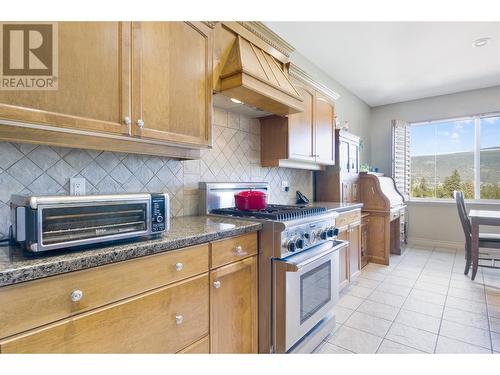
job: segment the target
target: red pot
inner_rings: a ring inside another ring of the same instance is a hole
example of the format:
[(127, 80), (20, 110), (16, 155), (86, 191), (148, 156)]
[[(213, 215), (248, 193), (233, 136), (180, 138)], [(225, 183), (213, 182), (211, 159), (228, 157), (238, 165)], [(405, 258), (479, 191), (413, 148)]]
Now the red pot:
[(235, 194), (235, 203), (236, 207), (240, 210), (251, 211), (264, 210), (267, 206), (267, 194), (263, 192), (251, 190), (252, 191), (243, 191)]

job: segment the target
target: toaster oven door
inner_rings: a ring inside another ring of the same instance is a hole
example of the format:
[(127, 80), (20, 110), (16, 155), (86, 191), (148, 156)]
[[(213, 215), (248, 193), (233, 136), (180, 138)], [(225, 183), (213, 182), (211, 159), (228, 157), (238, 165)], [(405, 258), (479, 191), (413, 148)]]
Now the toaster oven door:
[(135, 237), (148, 234), (151, 226), (151, 209), (150, 200), (132, 201), (102, 202), (98, 204), (82, 203), (72, 204), (39, 206), (37, 214), (37, 235), (38, 243), (33, 251), (42, 251), (60, 248), (69, 247), (120, 239)]

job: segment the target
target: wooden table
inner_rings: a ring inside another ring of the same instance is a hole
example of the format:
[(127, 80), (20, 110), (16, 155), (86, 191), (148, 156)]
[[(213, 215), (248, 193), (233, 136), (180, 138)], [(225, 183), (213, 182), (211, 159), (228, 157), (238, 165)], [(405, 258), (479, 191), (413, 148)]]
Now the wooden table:
[(472, 242), (471, 246), (472, 268), (472, 281), (475, 277), (477, 272), (478, 267), (479, 255), (479, 226), (482, 225), (500, 226), (500, 211), (482, 210), (470, 210), (469, 216), (471, 223), (471, 232)]

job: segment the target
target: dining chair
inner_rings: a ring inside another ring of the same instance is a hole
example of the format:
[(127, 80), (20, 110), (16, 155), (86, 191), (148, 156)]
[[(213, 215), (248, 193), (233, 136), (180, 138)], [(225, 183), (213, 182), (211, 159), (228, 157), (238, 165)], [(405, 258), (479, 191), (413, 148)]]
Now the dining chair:
[[(482, 267), (500, 269), (500, 266), (496, 266), (496, 262), (500, 262), (500, 253), (495, 254), (495, 249), (500, 249), (500, 235), (496, 234), (483, 233), (479, 233), (479, 248), (485, 248), (490, 250), (488, 251), (479, 252), (478, 267)], [(472, 227), (466, 210), (463, 192), (459, 191), (454, 191), (454, 196), (457, 206), (459, 216), (465, 236), (465, 255), (466, 263), (464, 273), (466, 275), (468, 274), (472, 260)], [(491, 265), (485, 264), (479, 264), (480, 260), (485, 261), (489, 261)]]

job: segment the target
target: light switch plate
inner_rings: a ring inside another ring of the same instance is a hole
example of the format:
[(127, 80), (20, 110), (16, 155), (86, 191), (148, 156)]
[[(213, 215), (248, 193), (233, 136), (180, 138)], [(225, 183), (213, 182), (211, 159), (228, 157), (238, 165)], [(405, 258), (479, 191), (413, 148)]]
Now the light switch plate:
[(86, 182), (85, 178), (70, 178), (70, 195), (80, 196), (86, 194)]

